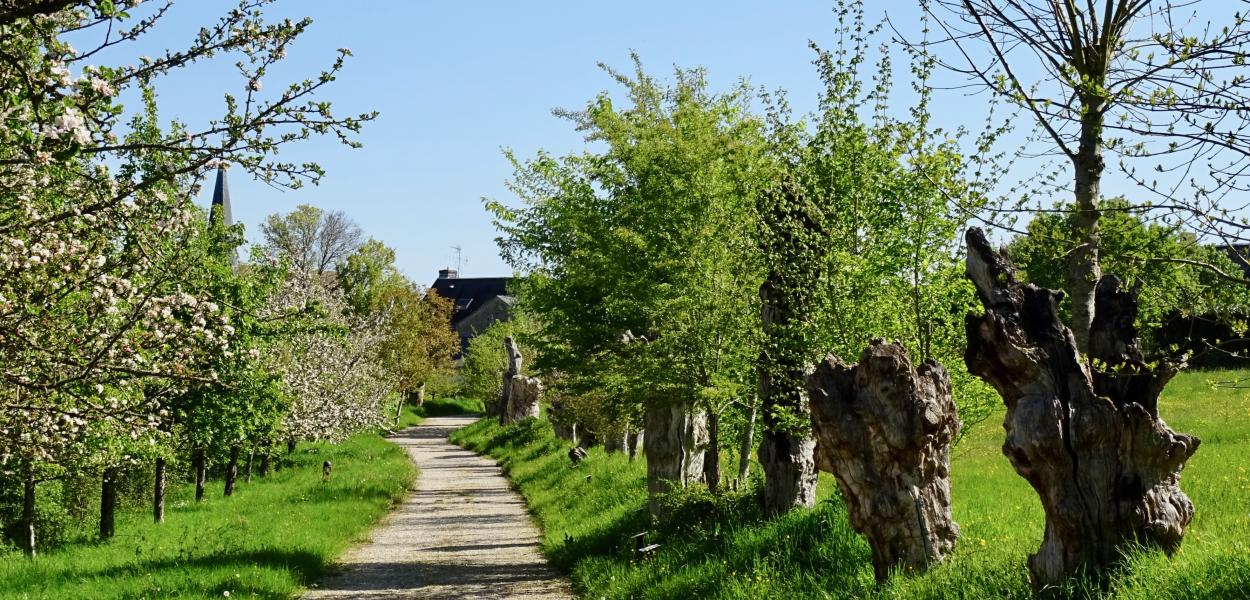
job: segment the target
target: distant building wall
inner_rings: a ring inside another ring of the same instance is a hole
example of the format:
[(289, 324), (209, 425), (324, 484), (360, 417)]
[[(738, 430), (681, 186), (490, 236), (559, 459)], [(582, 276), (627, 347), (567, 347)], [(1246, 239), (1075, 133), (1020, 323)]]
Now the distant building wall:
[(461, 347), (462, 351), (467, 347), (468, 341), (488, 328), (496, 322), (507, 321), (511, 316), (512, 299), (507, 296), (497, 296), (488, 300), (470, 314), (456, 324), (455, 328), (461, 339)]

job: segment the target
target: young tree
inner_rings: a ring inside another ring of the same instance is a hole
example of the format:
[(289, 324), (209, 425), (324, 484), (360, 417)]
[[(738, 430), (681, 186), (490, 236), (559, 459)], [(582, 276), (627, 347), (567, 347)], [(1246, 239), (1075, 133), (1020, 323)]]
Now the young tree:
[[(1166, 212), (1200, 230), (1238, 237), (1246, 229), (1219, 204), (1228, 192), (1243, 188), (1250, 142), (1246, 132), (1250, 119), (1244, 108), (1250, 101), (1250, 81), (1243, 74), (1245, 57), (1250, 50), (1250, 27), (1242, 15), (1233, 15), (1221, 26), (1199, 20), (1197, 2), (1106, 0), (1099, 2), (1034, 2), (1030, 0), (939, 0), (922, 5), (929, 14), (936, 14), (960, 60), (943, 61), (947, 66), (1024, 108), (1034, 117), (1050, 145), (1071, 164), (1074, 243), (1067, 257), (1066, 287), (1072, 307), (1072, 329), (1081, 353), (1089, 353), (1089, 330), (1094, 318), (1094, 293), (1102, 271), (1100, 264), (1102, 188), (1108, 157), (1120, 157), (1118, 165), (1128, 180), (1159, 197), (1141, 208)], [(1135, 158), (1147, 161), (1148, 169), (1139, 170)], [(1180, 190), (1193, 185), (1192, 198)]]

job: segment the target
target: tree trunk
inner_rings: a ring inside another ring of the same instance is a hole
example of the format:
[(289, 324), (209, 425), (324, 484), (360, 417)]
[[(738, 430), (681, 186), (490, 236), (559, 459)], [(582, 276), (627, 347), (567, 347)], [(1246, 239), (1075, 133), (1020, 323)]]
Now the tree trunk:
[(719, 414), (709, 410), (708, 419), (708, 446), (705, 452), (702, 468), (704, 481), (713, 494), (719, 493), (719, 485), (721, 477), (720, 463), (719, 424)]
[(271, 449), (268, 444), (262, 449), (259, 470), (259, 476), (265, 478), (269, 474), (271, 465)]
[(425, 398), (426, 392), (426, 383), (422, 382), (417, 388), (415, 396), (414, 405), (419, 407), (423, 406)]
[(249, 451), (249, 453), (245, 462), (245, 478), (244, 476), (245, 483), (250, 483), (252, 479), (253, 469), (253, 463), (255, 455), (254, 449)]
[(157, 458), (155, 462), (153, 496), (153, 515), (154, 523), (163, 523), (165, 519), (166, 464), (165, 458)]
[(197, 503), (203, 500), (205, 492), (206, 470), (206, 454), (204, 448), (197, 448), (193, 450), (192, 464), (195, 480), (195, 499)]
[(287, 438), (287, 451), (288, 457), (294, 453), (296, 449), (297, 445), (296, 439), (292, 436)]
[(240, 450), (239, 445), (232, 445), (230, 449), (229, 459), (226, 467), (225, 480), (224, 495), (228, 497), (232, 495), (236, 486), (238, 471), (238, 461)]
[(645, 439), (644, 432), (640, 430), (631, 430), (627, 435), (627, 442), (629, 459), (631, 462), (635, 460), (640, 446), (645, 443)]
[(707, 442), (706, 413), (692, 411), (692, 404), (688, 402), (653, 400), (647, 404), (644, 449), (647, 461), (647, 477), (649, 496), (649, 507), (652, 515), (659, 515), (661, 511), (659, 496), (676, 488), (683, 488), (698, 481), (703, 465), (703, 455)]
[(396, 408), (396, 415), (394, 425), (395, 429), (399, 427), (402, 419), (402, 410), (405, 405), (405, 403), (407, 396), (407, 392), (401, 392), (397, 394), (398, 396), (398, 400)]
[(28, 470), (24, 483), (23, 506), (21, 520), (22, 547), (28, 557), (35, 558), (37, 554), (36, 531), (36, 481), (33, 465)]
[(1043, 545), (1027, 561), (1033, 585), (1039, 589), (1083, 572), (1099, 572), (1118, 561), (1124, 551), (1138, 543), (1160, 547), (1170, 554), (1178, 548), (1193, 514), (1193, 506), (1179, 487), (1180, 470), (1199, 445), (1199, 439), (1172, 431), (1159, 417), (1157, 399), (1167, 381), (1176, 373), (1176, 366), (1163, 360), (1152, 368), (1138, 348), (1133, 324), (1137, 311), (1136, 290), (1124, 292), (1114, 277), (1103, 278), (1097, 289), (1095, 318), (1091, 324), (1090, 353), (1099, 371), (1092, 371), (1077, 349), (1074, 334), (1059, 322), (1057, 304), (1062, 293), (1016, 282), (1014, 267), (1005, 255), (995, 252), (979, 229), (968, 231), (967, 271), (987, 312), (983, 315), (969, 315), (965, 323), (969, 343), (965, 358), (969, 371), (996, 387), (1007, 408), (1004, 426), (1007, 434), (1003, 450), (1016, 470), (1038, 492), (1047, 517)]
[(1075, 224), (1076, 246), (1068, 256), (1067, 286), (1072, 305), (1072, 329), (1078, 351), (1085, 356), (1090, 352), (1089, 340), (1091, 327), (1096, 316), (1095, 297), (1096, 287), (1101, 277), (1099, 256), (1100, 244), (1099, 221), (1100, 187), (1101, 177), (1105, 167), (1101, 142), (1105, 101), (1100, 98), (1082, 98), (1083, 108), (1080, 139), (1077, 151), (1073, 157), (1076, 213)]
[(512, 336), (506, 336), (504, 341), (507, 363), (502, 382), (502, 392), (497, 404), (496, 415), (492, 415), (488, 407), (488, 416), (500, 416), (502, 425), (508, 425), (508, 414), (512, 401), (514, 379), (521, 375), (523, 364), (523, 359), (518, 346)]
[(893, 568), (922, 572), (950, 554), (960, 533), (950, 514), (949, 448), (960, 428), (947, 371), (940, 364), (928, 359), (915, 370), (903, 346), (877, 339), (861, 355), (858, 365), (848, 365), (830, 354), (808, 381), (819, 465), (835, 474), (854, 528), (869, 539), (877, 582), (885, 582)]
[(538, 418), (540, 411), (540, 400), (542, 392), (542, 383), (536, 378), (517, 375), (510, 380), (507, 403), (501, 416), (501, 424), (508, 425), (529, 418)]
[(115, 534), (116, 481), (119, 472), (114, 466), (104, 469), (102, 480), (99, 526), (99, 537), (104, 540), (111, 539)]
[[(768, 349), (762, 352), (759, 360), (758, 393), (765, 414), (764, 429), (759, 451), (759, 458), (765, 474), (763, 503), (765, 515), (771, 517), (783, 514), (794, 507), (814, 507), (817, 476), (814, 454), (815, 442), (811, 436), (810, 413), (805, 386), (806, 375), (797, 352), (784, 337), (783, 330), (791, 324), (794, 307), (786, 296), (778, 293), (780, 276), (773, 271), (760, 287), (762, 327), (769, 339)], [(799, 423), (788, 422), (781, 417), (787, 413)]]

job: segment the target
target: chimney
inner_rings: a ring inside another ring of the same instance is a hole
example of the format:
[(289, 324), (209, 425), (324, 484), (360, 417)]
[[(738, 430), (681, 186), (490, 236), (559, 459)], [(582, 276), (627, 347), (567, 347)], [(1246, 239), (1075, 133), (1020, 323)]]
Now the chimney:
[(439, 279), (458, 279), (458, 270), (448, 268), (446, 269), (439, 270), (438, 275)]

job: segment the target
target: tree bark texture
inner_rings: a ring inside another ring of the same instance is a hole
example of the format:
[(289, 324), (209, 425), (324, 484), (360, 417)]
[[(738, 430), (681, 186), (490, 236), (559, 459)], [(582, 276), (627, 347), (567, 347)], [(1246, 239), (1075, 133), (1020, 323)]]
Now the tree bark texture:
[(244, 478), (245, 483), (251, 483), (253, 472), (253, 464), (255, 456), (255, 451), (250, 449), (245, 462), (244, 473), (245, 473)]
[(34, 559), (37, 554), (36, 529), (37, 514), (36, 509), (36, 498), (37, 484), (33, 468), (30, 468), (24, 481), (23, 492), (23, 506), (21, 520), (21, 544), (27, 556)]
[(204, 448), (197, 448), (193, 450), (192, 464), (195, 480), (195, 499), (197, 503), (203, 500), (205, 492), (206, 470), (206, 457)]
[(504, 340), (505, 352), (507, 359), (507, 365), (503, 376), (501, 396), (493, 409), (488, 405), (487, 410), (487, 416), (501, 416), (501, 424), (508, 425), (507, 414), (511, 401), (513, 380), (520, 375), (523, 365), (523, 357), (513, 337), (507, 335)]
[(540, 412), (539, 403), (542, 391), (542, 383), (536, 378), (517, 375), (513, 377), (508, 386), (510, 390), (505, 411), (501, 418), (501, 424), (506, 425), (530, 418), (537, 418)]
[(644, 450), (647, 462), (647, 478), (650, 510), (653, 515), (660, 514), (659, 496), (678, 488), (683, 488), (699, 481), (703, 466), (703, 456), (707, 443), (706, 413), (694, 410), (690, 402), (652, 400), (646, 407)]
[(157, 458), (155, 462), (154, 475), (153, 498), (153, 517), (154, 523), (163, 523), (165, 519), (165, 502), (166, 480), (166, 471), (167, 463), (164, 458)]
[(238, 462), (240, 449), (237, 445), (233, 445), (230, 449), (228, 462), (226, 467), (225, 480), (224, 495), (228, 497), (232, 495), (236, 486), (238, 471)]
[(99, 522), (99, 538), (106, 540), (115, 536), (115, 514), (117, 490), (116, 485), (118, 470), (113, 467), (104, 469), (102, 477), (101, 498)]
[(708, 420), (708, 447), (704, 455), (704, 462), (702, 468), (704, 482), (713, 493), (718, 493), (721, 476), (719, 448), (719, 414), (709, 411)]
[[(805, 386), (806, 374), (798, 358), (779, 341), (779, 332), (793, 320), (793, 308), (784, 295), (777, 293), (780, 286), (777, 273), (771, 273), (760, 288), (762, 326), (770, 341), (770, 351), (763, 351), (759, 360), (758, 389), (760, 401), (765, 413), (764, 428), (759, 450), (759, 457), (765, 476), (763, 503), (765, 515), (771, 517), (783, 514), (794, 507), (814, 507), (817, 476), (814, 453), (815, 444), (810, 427), (810, 413)], [(798, 426), (780, 420), (777, 416), (783, 410), (807, 422)]]
[(903, 346), (878, 339), (862, 352), (858, 365), (849, 365), (829, 354), (809, 379), (808, 385), (820, 465), (830, 465), (847, 505), (852, 525), (867, 537), (872, 550), (875, 576), (879, 582), (885, 581), (893, 568), (920, 572), (950, 555), (960, 532), (950, 513), (949, 449), (961, 426), (952, 397), (949, 374), (941, 364), (928, 359), (915, 369)]
[(1073, 308), (1072, 329), (1078, 351), (1083, 354), (1090, 353), (1089, 336), (1096, 314), (1095, 294), (1097, 285), (1101, 278), (1099, 254), (1100, 246), (1099, 219), (1100, 182), (1105, 167), (1101, 138), (1105, 100), (1095, 97), (1082, 99), (1083, 108), (1081, 130), (1077, 151), (1072, 157), (1074, 169), (1075, 230), (1077, 246), (1068, 254), (1067, 286)]
[(636, 457), (640, 448), (645, 442), (645, 436), (643, 431), (639, 430), (631, 430), (627, 435), (627, 443), (629, 459), (632, 462)]
[(1016, 470), (1039, 494), (1047, 519), (1041, 548), (1029, 558), (1028, 565), (1034, 587), (1043, 588), (1083, 572), (1095, 573), (1116, 562), (1130, 544), (1143, 543), (1171, 552), (1178, 548), (1195, 509), (1179, 486), (1180, 470), (1199, 445), (1199, 439), (1172, 431), (1158, 416), (1158, 395), (1177, 369), (1172, 363), (1150, 368), (1138, 348), (1133, 324), (1136, 313), (1136, 291), (1124, 291), (1112, 276), (1099, 283), (1090, 349), (1097, 371), (1081, 358), (1073, 333), (1061, 324), (1056, 307), (1062, 293), (1016, 282), (1016, 270), (1005, 254), (993, 251), (981, 230), (973, 229), (967, 233), (967, 271), (987, 312), (966, 317), (968, 344), (965, 360), (970, 371), (995, 387), (1006, 404), (1004, 452)]

